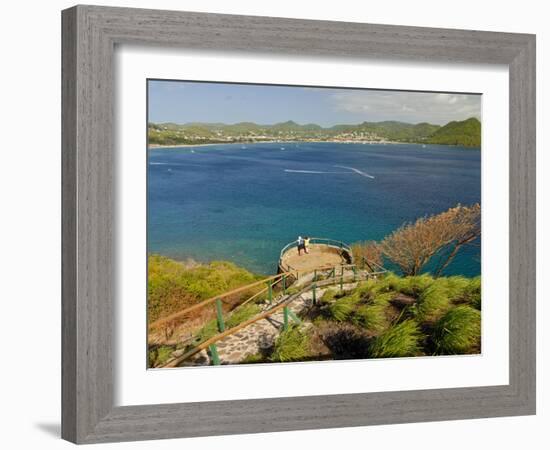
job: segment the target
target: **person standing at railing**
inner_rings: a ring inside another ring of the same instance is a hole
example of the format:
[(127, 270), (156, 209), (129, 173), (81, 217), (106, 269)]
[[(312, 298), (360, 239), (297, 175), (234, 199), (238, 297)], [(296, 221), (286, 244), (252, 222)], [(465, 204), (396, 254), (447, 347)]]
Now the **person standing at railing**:
[(302, 236), (298, 236), (297, 243), (297, 245), (298, 255), (301, 256), (301, 252), (303, 249), (305, 253), (306, 252), (304, 238), (303, 240)]
[(310, 252), (308, 250), (310, 242), (310, 238), (307, 236), (305, 236), (304, 241), (304, 250), (306, 254)]

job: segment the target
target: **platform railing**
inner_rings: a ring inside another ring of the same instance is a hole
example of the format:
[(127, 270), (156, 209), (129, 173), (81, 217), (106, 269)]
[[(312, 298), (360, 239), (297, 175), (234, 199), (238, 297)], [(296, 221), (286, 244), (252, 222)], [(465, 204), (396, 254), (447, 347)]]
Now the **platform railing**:
[[(353, 255), (351, 246), (342, 241), (340, 241), (328, 238), (322, 238), (312, 237), (308, 239), (310, 244), (324, 245), (338, 250), (347, 254), (350, 263), (353, 263)], [(297, 247), (297, 241), (293, 241), (288, 244), (281, 249), (279, 260), (279, 267), (284, 271), (296, 271), (296, 269), (289, 265), (284, 263), (284, 255), (290, 250)]]

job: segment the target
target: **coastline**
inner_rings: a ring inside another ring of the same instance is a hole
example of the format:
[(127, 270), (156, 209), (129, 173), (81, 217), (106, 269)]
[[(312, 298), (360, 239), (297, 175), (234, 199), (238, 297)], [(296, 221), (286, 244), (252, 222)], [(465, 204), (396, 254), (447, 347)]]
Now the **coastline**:
[[(198, 147), (203, 147), (219, 145), (239, 145), (262, 144), (270, 144), (277, 143), (275, 144), (304, 143), (328, 143), (351, 144), (376, 145), (427, 145), (422, 143), (412, 142), (388, 141), (350, 141), (328, 140), (309, 140), (305, 141), (301, 140), (290, 140), (280, 141), (253, 141), (231, 142), (210, 143), (198, 144), (174, 144), (170, 145), (148, 144), (148, 150), (165, 149), (177, 148)], [(438, 144), (427, 144), (430, 145), (440, 145)]]

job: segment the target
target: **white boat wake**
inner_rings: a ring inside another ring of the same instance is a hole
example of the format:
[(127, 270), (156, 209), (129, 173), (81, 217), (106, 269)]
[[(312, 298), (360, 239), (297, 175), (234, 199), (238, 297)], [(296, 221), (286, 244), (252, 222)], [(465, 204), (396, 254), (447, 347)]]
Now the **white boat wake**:
[(322, 171), (306, 170), (302, 170), (284, 169), (284, 172), (293, 173), (297, 173), (318, 174), (343, 174), (348, 173), (350, 172), (332, 171)]
[(346, 169), (350, 170), (362, 176), (369, 178), (374, 179), (375, 177), (362, 171), (352, 167), (335, 165), (334, 167)]
[(284, 169), (284, 172), (291, 173), (319, 174), (349, 174), (356, 173), (362, 176), (367, 178), (374, 179), (375, 177), (358, 169), (352, 167), (335, 165), (334, 167), (343, 169), (347, 169), (349, 171), (324, 171), (308, 170), (288, 169)]

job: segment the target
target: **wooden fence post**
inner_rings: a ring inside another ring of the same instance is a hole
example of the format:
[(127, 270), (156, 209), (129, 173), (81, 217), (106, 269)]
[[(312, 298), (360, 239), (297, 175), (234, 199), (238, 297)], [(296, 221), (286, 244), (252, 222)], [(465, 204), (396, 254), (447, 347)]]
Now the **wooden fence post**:
[(313, 305), (315, 305), (317, 304), (316, 299), (316, 286), (315, 282), (312, 286), (312, 297)]

